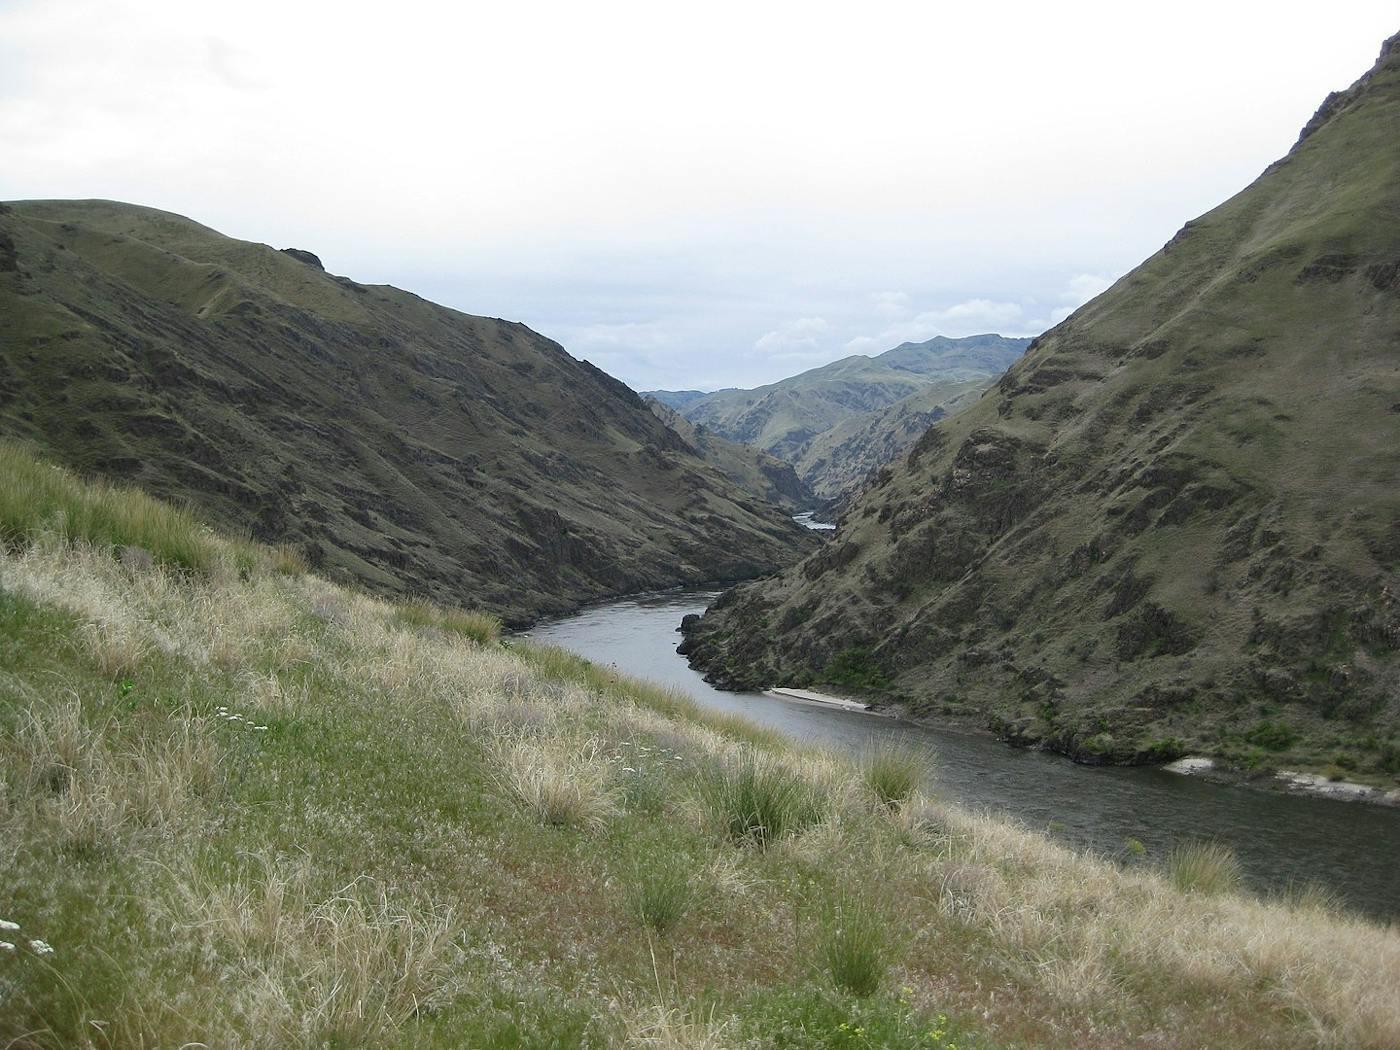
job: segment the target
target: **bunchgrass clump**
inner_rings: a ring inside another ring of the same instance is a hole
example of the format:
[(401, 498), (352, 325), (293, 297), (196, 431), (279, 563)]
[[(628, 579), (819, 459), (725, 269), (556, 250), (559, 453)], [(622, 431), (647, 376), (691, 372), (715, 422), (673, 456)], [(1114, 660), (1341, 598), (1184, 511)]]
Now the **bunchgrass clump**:
[(820, 964), (834, 985), (839, 989), (860, 997), (873, 996), (884, 980), (891, 962), (891, 943), (884, 915), (867, 900), (843, 893), (819, 912), (817, 952)]
[(407, 626), (420, 627), (430, 627), (464, 637), (483, 645), (494, 645), (500, 640), (502, 625), (500, 618), (492, 614), (479, 611), (439, 606), (424, 600), (418, 599), (401, 604), (396, 610), (396, 619)]
[(1214, 842), (1192, 842), (1174, 847), (1167, 859), (1167, 874), (1171, 882), (1181, 891), (1206, 895), (1216, 895), (1237, 890), (1242, 882), (1242, 872), (1236, 856), (1228, 846)]
[(642, 867), (635, 873), (629, 908), (641, 924), (659, 935), (665, 935), (677, 925), (692, 904), (694, 889), (689, 873), (676, 862), (664, 862)]
[(925, 753), (893, 740), (886, 740), (869, 744), (862, 758), (861, 768), (864, 782), (879, 803), (891, 810), (897, 809), (909, 800), (927, 777), (929, 762)]
[(590, 739), (579, 741), (556, 737), (524, 737), (517, 740), (504, 740), (495, 749), (500, 783), (522, 808), (541, 823), (552, 826), (599, 829), (618, 813), (618, 792), (611, 768), (601, 756), (598, 741)]
[(820, 821), (826, 813), (825, 801), (812, 784), (795, 771), (769, 756), (745, 748), (738, 756), (718, 764), (703, 783), (703, 798), (717, 824), (731, 841), (765, 848), (787, 835), (801, 831)]

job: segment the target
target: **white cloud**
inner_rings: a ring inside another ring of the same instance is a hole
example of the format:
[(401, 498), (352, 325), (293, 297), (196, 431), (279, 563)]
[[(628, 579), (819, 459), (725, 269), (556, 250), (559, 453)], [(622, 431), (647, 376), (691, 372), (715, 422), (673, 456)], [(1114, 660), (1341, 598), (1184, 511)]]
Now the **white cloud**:
[(783, 352), (781, 356), (794, 357), (793, 351), (816, 347), (820, 338), (826, 335), (830, 329), (828, 322), (822, 317), (803, 317), (785, 323), (778, 328), (768, 332), (755, 341), (754, 349), (764, 353)]
[(870, 297), (874, 311), (878, 316), (896, 318), (907, 316), (909, 312), (909, 295), (901, 291), (882, 291), (873, 293)]

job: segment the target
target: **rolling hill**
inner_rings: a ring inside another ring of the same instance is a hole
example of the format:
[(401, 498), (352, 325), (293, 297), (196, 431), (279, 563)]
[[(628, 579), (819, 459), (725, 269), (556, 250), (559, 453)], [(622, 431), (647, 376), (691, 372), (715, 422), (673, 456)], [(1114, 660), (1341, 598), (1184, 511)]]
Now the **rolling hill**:
[(1400, 773), (1400, 37), (1395, 37), (1367, 76), (1326, 100), (1291, 151), (1242, 192), (1186, 226), (1152, 257), (1033, 344), (987, 396), (934, 427), (845, 514), (834, 542), (778, 578), (730, 590), (688, 634), (685, 647), (714, 680), (731, 685), (823, 682), (858, 690), (911, 712), (990, 727), (1008, 740), (1056, 749), (1087, 761), (1139, 762), (1204, 750), (1251, 769), (1297, 763), (1385, 781)]
[(450, 603), (472, 603), (519, 621), (602, 596), (702, 580), (743, 578), (794, 561), (813, 540), (804, 530), (712, 469), (624, 385), (520, 324), (458, 313), (389, 286), (367, 286), (326, 272), (314, 254), (235, 240), (181, 216), (109, 201), (28, 201), (0, 206), (0, 434), (21, 438), (68, 467), (140, 485), (160, 497), (193, 503), (207, 518), (265, 541), (295, 544), (318, 570), (389, 594), (422, 593)]

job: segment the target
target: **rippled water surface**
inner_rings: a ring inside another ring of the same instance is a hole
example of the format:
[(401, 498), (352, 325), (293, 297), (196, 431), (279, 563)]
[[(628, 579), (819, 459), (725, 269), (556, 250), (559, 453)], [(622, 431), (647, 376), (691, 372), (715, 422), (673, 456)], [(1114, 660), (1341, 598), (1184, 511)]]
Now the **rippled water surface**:
[(594, 606), (569, 617), (537, 626), (530, 634), (534, 639), (570, 649), (600, 664), (613, 664), (628, 674), (679, 687), (710, 709), (739, 713), (795, 738), (855, 750), (876, 737), (893, 736), (927, 745), (934, 753), (934, 790), (952, 802), (1002, 812), (1078, 846), (1118, 855), (1130, 836), (1147, 845), (1149, 857), (1160, 860), (1175, 842), (1209, 837), (1233, 846), (1252, 885), (1264, 890), (1282, 889), (1291, 882), (1320, 881), (1355, 907), (1378, 916), (1400, 920), (1400, 810), (1210, 784), (1157, 769), (1084, 767), (1054, 755), (1008, 748), (995, 740), (756, 694), (726, 693), (711, 688), (675, 651), (682, 615), (702, 612), (714, 592), (666, 592)]

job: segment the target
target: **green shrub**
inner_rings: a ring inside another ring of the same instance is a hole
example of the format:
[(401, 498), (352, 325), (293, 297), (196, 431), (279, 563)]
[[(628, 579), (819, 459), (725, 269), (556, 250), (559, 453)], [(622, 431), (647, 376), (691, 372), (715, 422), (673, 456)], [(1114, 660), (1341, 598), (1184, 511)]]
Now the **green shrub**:
[(877, 909), (859, 898), (842, 895), (821, 912), (818, 945), (818, 958), (836, 988), (863, 998), (874, 994), (884, 980), (890, 964), (891, 946), (884, 919)]
[(879, 802), (890, 809), (896, 809), (908, 800), (927, 777), (929, 764), (927, 753), (889, 739), (867, 745), (861, 764), (863, 780)]
[(1297, 741), (1297, 733), (1284, 723), (1261, 720), (1247, 735), (1247, 741), (1271, 751), (1285, 751)]
[(739, 757), (720, 764), (702, 783), (703, 798), (716, 821), (730, 840), (764, 848), (788, 834), (800, 831), (820, 821), (826, 812), (825, 801), (809, 783), (795, 772), (770, 757), (745, 749)]
[(857, 689), (879, 691), (889, 686), (889, 676), (878, 666), (869, 650), (861, 648), (849, 648), (833, 656), (824, 669), (821, 676), (825, 682)]
[(1242, 880), (1242, 872), (1236, 856), (1228, 846), (1214, 842), (1198, 842), (1179, 845), (1172, 850), (1167, 859), (1167, 873), (1171, 882), (1181, 891), (1212, 895), (1233, 891), (1239, 888)]

